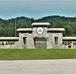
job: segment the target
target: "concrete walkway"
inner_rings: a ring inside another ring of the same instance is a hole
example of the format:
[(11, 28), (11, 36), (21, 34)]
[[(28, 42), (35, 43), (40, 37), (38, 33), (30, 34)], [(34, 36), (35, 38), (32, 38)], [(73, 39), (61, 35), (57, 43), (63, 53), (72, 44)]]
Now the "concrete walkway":
[(0, 73), (1, 75), (4, 74), (22, 74), (20, 75), (25, 74), (76, 74), (76, 59), (67, 59), (69, 60), (65, 59), (66, 60), (63, 59), (61, 60), (21, 60), (7, 61), (0, 61)]

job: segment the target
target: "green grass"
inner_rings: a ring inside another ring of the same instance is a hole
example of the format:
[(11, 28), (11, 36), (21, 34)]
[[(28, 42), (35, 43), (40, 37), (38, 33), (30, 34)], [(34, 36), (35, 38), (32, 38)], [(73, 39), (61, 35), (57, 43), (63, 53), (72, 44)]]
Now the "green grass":
[(31, 60), (38, 59), (36, 60), (41, 59), (76, 59), (76, 49), (44, 49), (46, 50), (42, 49), (0, 49), (0, 60)]

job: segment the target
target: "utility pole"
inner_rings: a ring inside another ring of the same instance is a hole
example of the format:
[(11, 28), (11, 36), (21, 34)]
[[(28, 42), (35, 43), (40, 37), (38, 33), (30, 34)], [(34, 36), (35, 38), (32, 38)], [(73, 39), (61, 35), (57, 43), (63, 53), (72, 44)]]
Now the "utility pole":
[(16, 17), (15, 19), (15, 38), (16, 36)]

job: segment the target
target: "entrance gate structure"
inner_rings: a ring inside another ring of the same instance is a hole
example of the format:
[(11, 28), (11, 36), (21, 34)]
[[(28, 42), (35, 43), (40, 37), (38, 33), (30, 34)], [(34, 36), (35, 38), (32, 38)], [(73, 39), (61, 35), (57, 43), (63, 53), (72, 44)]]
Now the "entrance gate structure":
[(62, 40), (63, 34), (62, 33), (64, 30), (64, 28), (49, 28), (50, 23), (46, 22), (42, 22), (44, 23), (40, 22), (36, 23), (38, 22), (33, 23), (31, 24), (32, 26), (32, 28), (20, 28), (16, 30), (19, 32), (19, 48), (22, 49), (20, 48), (24, 49), (22, 48), (33, 49), (40, 48), (44, 49), (45, 48), (49, 49), (52, 48), (62, 48)]
[(50, 23), (46, 22), (37, 22), (30, 24), (32, 25), (31, 28), (18, 28), (17, 30), (19, 33), (19, 37), (0, 37), (0, 48), (4, 49), (5, 47), (5, 49), (8, 48), (16, 48), (14, 49), (18, 48), (21, 49), (25, 48), (29, 49), (44, 48), (50, 49), (53, 48), (66, 48), (64, 49), (68, 48), (67, 49), (71, 48), (72, 49), (76, 49), (76, 37), (63, 37), (63, 32), (66, 30), (63, 28), (49, 28)]

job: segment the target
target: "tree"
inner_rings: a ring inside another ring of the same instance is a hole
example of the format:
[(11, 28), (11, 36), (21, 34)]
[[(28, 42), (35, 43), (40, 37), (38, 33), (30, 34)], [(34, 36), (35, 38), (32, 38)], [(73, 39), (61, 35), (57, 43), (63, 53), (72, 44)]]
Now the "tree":
[(32, 19), (31, 17), (31, 23), (35, 22), (34, 21), (33, 17)]
[(63, 23), (62, 23), (59, 21), (57, 21), (56, 24), (56, 28), (63, 28)]
[(70, 25), (68, 25), (64, 27), (65, 29), (64, 35), (67, 36), (71, 36), (73, 33), (72, 29)]

